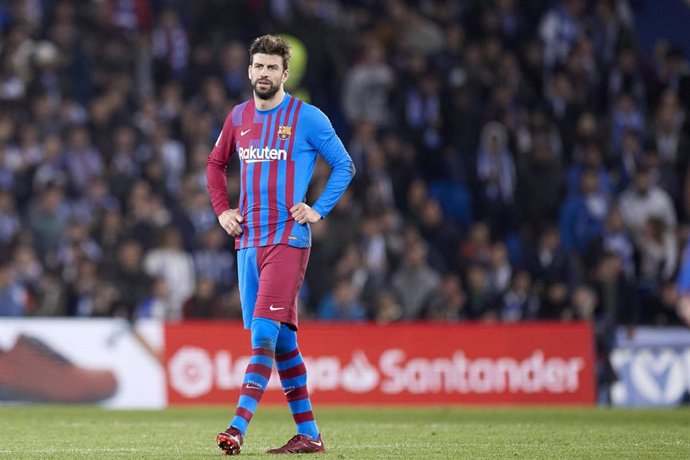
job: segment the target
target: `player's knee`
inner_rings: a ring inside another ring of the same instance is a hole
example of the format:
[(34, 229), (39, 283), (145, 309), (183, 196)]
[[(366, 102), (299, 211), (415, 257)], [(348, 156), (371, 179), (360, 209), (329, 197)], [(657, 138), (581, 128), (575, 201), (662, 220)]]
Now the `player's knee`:
[(277, 339), (280, 329), (280, 324), (272, 320), (264, 318), (253, 318), (251, 325), (251, 333), (252, 349), (259, 348), (275, 351)]
[(276, 353), (279, 354), (288, 353), (292, 351), (297, 347), (296, 332), (288, 327), (286, 324), (281, 325), (276, 345)]

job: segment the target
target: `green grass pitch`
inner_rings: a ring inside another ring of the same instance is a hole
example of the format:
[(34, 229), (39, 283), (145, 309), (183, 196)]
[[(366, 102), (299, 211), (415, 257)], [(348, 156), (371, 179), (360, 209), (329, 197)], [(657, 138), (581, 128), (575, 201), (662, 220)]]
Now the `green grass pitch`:
[[(399, 408), (317, 407), (315, 412), (328, 451), (321, 458), (348, 459), (415, 458), (431, 459), (484, 458), (555, 458), (690, 459), (690, 410), (686, 408), (668, 410), (573, 409), (569, 408)], [(106, 410), (88, 406), (14, 406), (0, 408), (0, 458), (27, 459), (123, 458), (128, 459), (164, 458), (223, 458), (215, 443), (215, 436), (227, 423), (231, 408), (185, 408), (156, 411), (134, 411)], [(261, 407), (251, 423), (241, 456), (270, 458), (264, 450), (281, 445), (292, 435), (293, 425), (287, 408)]]

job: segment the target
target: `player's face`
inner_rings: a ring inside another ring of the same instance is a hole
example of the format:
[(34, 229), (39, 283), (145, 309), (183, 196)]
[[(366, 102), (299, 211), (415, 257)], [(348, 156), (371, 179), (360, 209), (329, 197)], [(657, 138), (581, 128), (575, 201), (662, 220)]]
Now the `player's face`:
[(278, 91), (289, 76), (289, 69), (283, 69), (283, 60), (281, 56), (258, 53), (253, 55), (252, 63), (250, 65), (248, 71), (249, 78), (255, 94), (260, 98), (266, 100), (271, 99)]

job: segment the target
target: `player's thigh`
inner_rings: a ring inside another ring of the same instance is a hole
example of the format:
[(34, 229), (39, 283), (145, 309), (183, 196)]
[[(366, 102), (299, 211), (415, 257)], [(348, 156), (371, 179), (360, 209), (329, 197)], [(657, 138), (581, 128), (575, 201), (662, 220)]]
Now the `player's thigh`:
[(242, 307), (244, 327), (248, 329), (250, 326), (254, 311), (259, 287), (259, 270), (257, 262), (257, 248), (247, 248), (237, 251), (238, 271), (238, 283)]
[(259, 278), (259, 289), (257, 305), (272, 304), (283, 306), (291, 306), (296, 305), (297, 296), (303, 283), (310, 252), (310, 248), (297, 248), (287, 245), (277, 245), (268, 247), (264, 258), (260, 257), (259, 266), (260, 273)]

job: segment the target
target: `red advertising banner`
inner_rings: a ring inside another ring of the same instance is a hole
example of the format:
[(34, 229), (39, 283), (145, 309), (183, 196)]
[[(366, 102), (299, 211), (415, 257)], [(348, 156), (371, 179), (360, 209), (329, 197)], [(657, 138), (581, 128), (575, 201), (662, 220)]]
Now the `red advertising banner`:
[[(401, 324), (382, 326), (367, 324), (305, 323), (300, 326), (299, 344), (307, 366), (310, 390), (315, 403), (404, 404), (595, 404), (595, 386), (592, 329), (585, 323), (469, 324)], [(165, 361), (169, 404), (235, 404), (251, 352), (249, 334), (239, 323), (166, 323), (165, 330)], [(285, 401), (275, 369), (262, 402), (276, 403)]]

